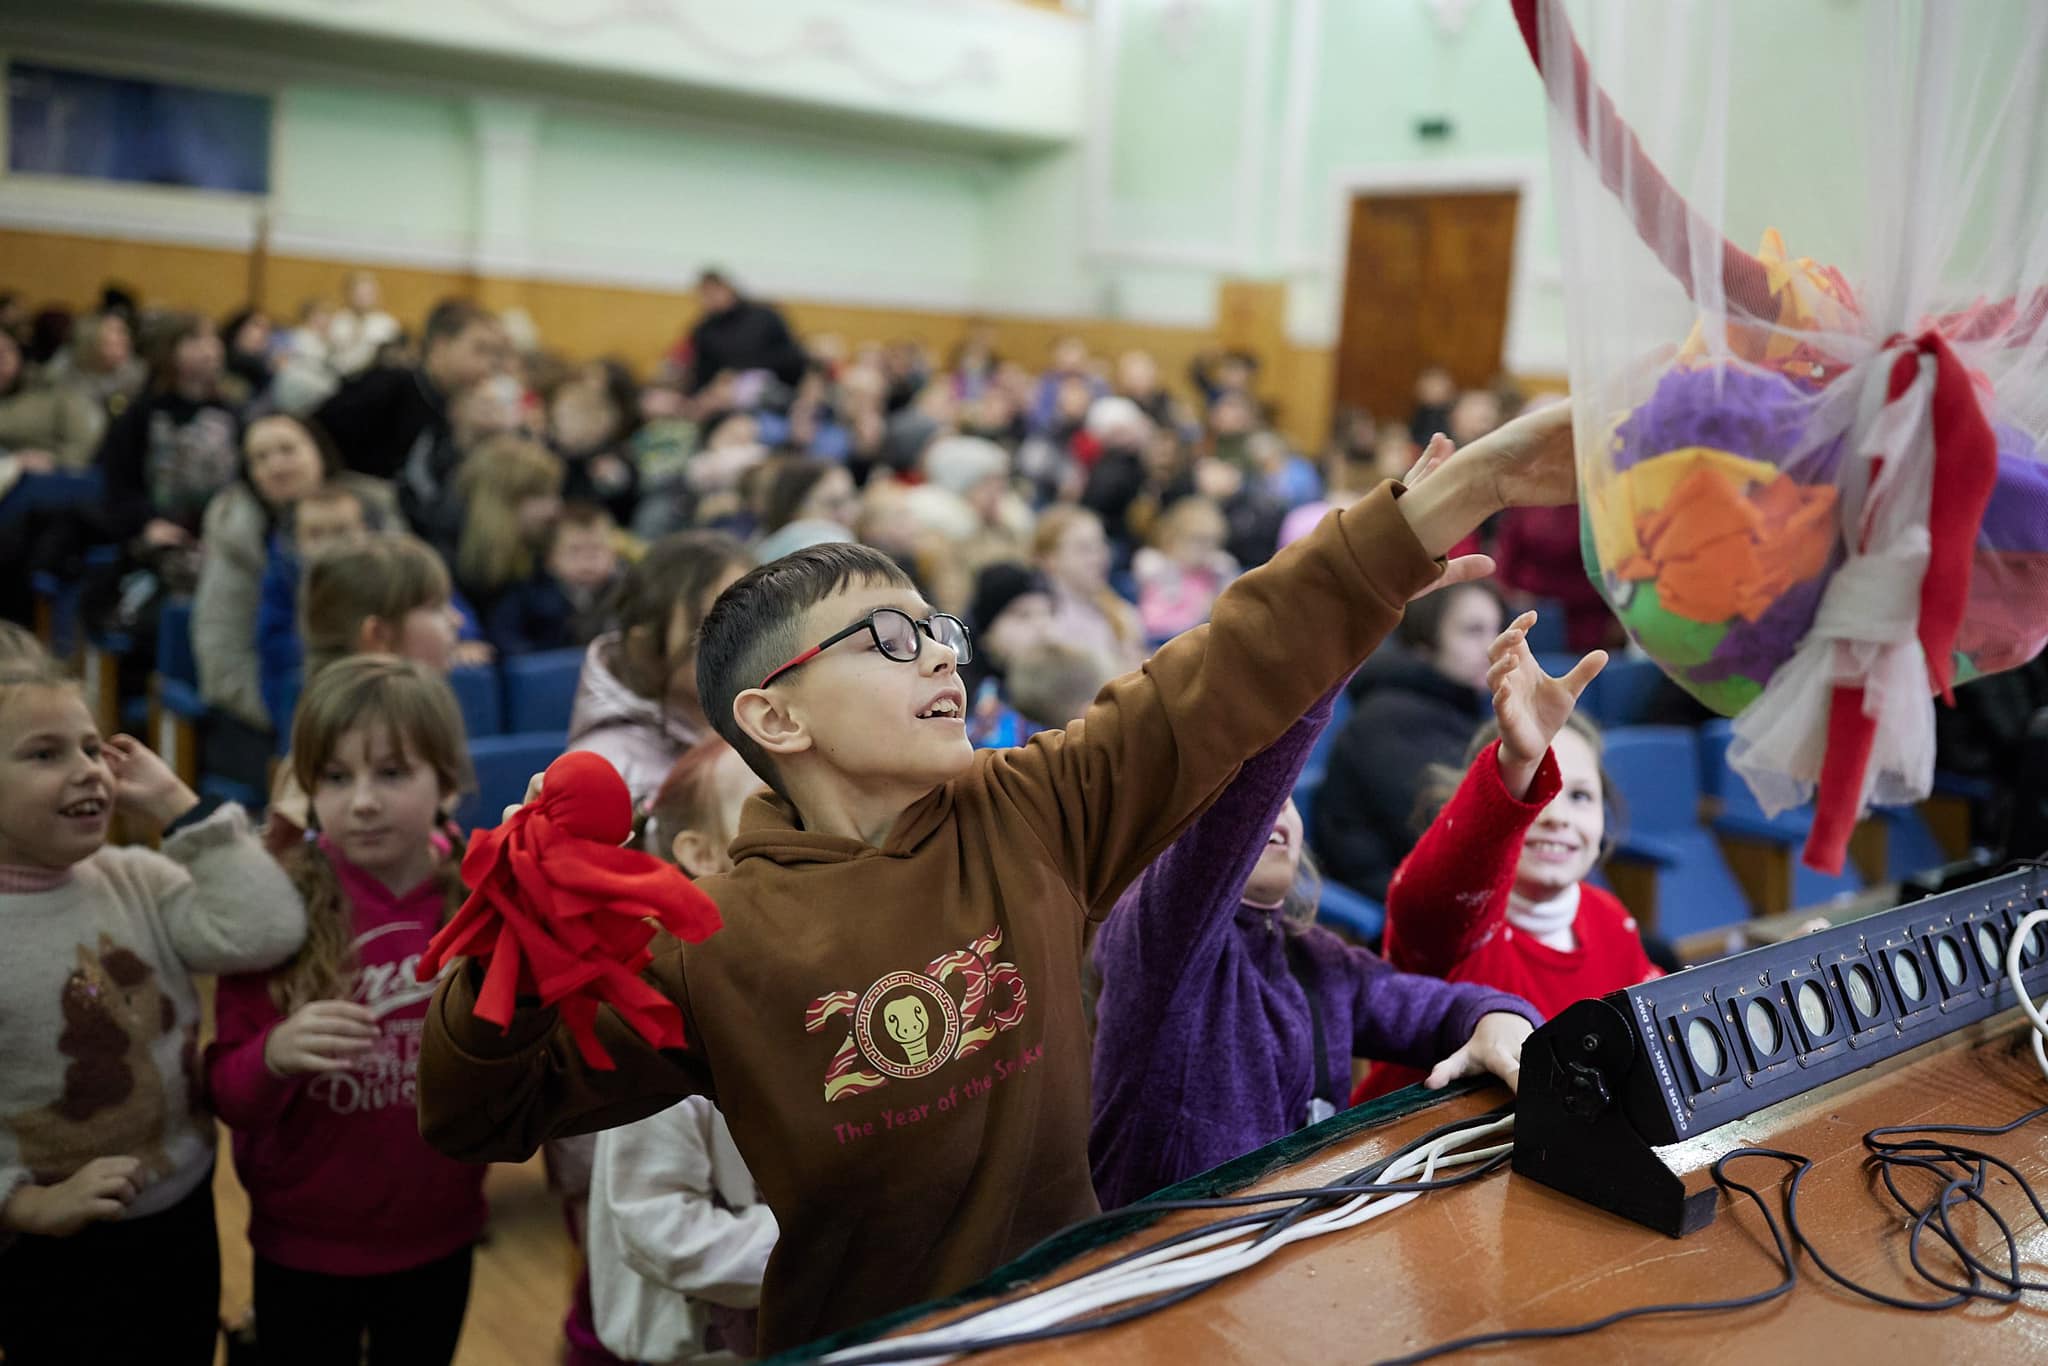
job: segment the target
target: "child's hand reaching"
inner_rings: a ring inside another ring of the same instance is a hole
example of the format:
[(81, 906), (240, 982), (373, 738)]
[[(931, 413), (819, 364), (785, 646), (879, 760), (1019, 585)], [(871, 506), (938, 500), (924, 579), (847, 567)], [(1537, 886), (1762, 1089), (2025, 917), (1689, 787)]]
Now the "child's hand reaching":
[(1498, 760), (1504, 787), (1517, 801), (1525, 796), (1550, 745), (1571, 715), (1581, 694), (1607, 663), (1607, 652), (1598, 649), (1585, 656), (1562, 679), (1547, 676), (1529, 648), (1525, 636), (1538, 617), (1532, 610), (1517, 617), (1489, 648), (1491, 663), (1487, 680), (1501, 735)]
[(1427, 1089), (1439, 1089), (1460, 1078), (1484, 1071), (1494, 1074), (1513, 1090), (1518, 1090), (1520, 1058), (1524, 1042), (1533, 1030), (1532, 1024), (1520, 1015), (1506, 1012), (1491, 1012), (1481, 1017), (1467, 1043), (1432, 1069), (1423, 1083)]
[(88, 1162), (66, 1180), (51, 1186), (24, 1186), (17, 1189), (5, 1205), (0, 1225), (39, 1236), (63, 1238), (76, 1234), (90, 1223), (118, 1219), (142, 1189), (141, 1164), (134, 1156), (104, 1157)]
[(351, 1002), (324, 1000), (306, 1003), (271, 1030), (264, 1043), (264, 1062), (273, 1074), (282, 1077), (342, 1071), (376, 1042), (380, 1032), (374, 1015), (364, 1006)]
[(159, 831), (198, 805), (198, 795), (154, 752), (130, 735), (114, 735), (103, 741), (103, 755), (115, 782), (117, 808), (133, 814)]

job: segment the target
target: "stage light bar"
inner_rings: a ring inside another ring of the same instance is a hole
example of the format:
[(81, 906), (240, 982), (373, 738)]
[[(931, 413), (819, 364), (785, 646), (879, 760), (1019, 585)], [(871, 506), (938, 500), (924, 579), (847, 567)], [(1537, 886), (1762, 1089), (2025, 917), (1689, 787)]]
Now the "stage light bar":
[[(1705, 1226), (1715, 1217), (1712, 1187), (1690, 1193), (1653, 1149), (1692, 1138), (2014, 1007), (2017, 999), (2004, 970), (2005, 948), (2022, 916), (2048, 906), (2048, 877), (2031, 870), (1995, 878), (1817, 933), (1760, 948), (1571, 1006), (1533, 1033), (1524, 1047), (1513, 1168), (1520, 1174), (1676, 1237)], [(2048, 932), (2037, 926), (2020, 952), (2022, 981), (2038, 995), (2048, 984)]]

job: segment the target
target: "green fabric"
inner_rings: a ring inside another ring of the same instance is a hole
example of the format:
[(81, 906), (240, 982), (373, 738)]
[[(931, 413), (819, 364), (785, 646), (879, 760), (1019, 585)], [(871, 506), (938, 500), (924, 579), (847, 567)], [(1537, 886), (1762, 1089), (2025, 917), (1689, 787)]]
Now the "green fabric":
[(1239, 1158), (1157, 1192), (1136, 1203), (1057, 1234), (953, 1296), (908, 1307), (768, 1359), (759, 1366), (776, 1366), (811, 1361), (829, 1353), (872, 1341), (918, 1319), (990, 1299), (1047, 1276), (1074, 1259), (1153, 1225), (1165, 1212), (1145, 1208), (1155, 1202), (1208, 1199), (1239, 1192), (1278, 1171), (1300, 1163), (1328, 1147), (1365, 1130), (1427, 1110), (1492, 1084), (1490, 1076), (1457, 1081), (1437, 1092), (1412, 1086), (1347, 1110)]

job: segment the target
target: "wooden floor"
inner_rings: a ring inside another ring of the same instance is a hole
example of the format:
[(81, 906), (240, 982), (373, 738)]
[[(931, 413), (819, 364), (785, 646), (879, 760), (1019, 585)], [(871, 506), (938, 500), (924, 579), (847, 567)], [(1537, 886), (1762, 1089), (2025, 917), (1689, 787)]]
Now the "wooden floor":
[[(562, 1357), (562, 1323), (570, 1300), (575, 1260), (564, 1230), (559, 1201), (548, 1191), (539, 1157), (524, 1164), (493, 1167), (485, 1187), (491, 1211), (486, 1243), (478, 1250), (472, 1295), (455, 1366), (556, 1366)], [(233, 1322), (241, 1317), (250, 1302), (251, 1256), (246, 1237), (247, 1197), (234, 1174), (227, 1131), (221, 1133), (215, 1191), (223, 1260), (222, 1317)]]

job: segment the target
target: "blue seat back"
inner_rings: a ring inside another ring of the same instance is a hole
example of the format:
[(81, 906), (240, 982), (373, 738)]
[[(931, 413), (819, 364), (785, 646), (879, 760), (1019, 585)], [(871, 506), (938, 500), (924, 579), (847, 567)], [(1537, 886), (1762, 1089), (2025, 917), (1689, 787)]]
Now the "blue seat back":
[(511, 656), (501, 661), (499, 670), (503, 689), (503, 730), (508, 733), (567, 730), (586, 652), (580, 648)]
[(162, 606), (158, 620), (155, 671), (163, 677), (187, 684), (197, 685), (196, 658), (191, 638), (192, 603), (190, 598), (180, 596), (167, 599)]
[(456, 812), (456, 822), (466, 832), (499, 824), (504, 807), (522, 802), (531, 776), (542, 772), (567, 749), (567, 734), (560, 732), (497, 735), (471, 741), (469, 751), (477, 782), (477, 791), (464, 798)]
[(1563, 604), (1557, 600), (1545, 598), (1530, 603), (1530, 609), (1538, 612), (1538, 619), (1526, 636), (1531, 651), (1539, 655), (1568, 653), (1569, 647), (1566, 613)]
[(1656, 664), (1650, 660), (1622, 655), (1611, 658), (1596, 682), (1597, 698), (1591, 713), (1604, 727), (1640, 726), (1647, 719), (1658, 696), (1666, 685), (1666, 679)]
[(1604, 764), (1626, 811), (1626, 822), (1629, 832), (1659, 837), (1698, 829), (1698, 810), (1701, 787), (1698, 754), (1692, 730), (1681, 727), (1643, 726), (1613, 730), (1606, 733)]
[(502, 721), (500, 683), (496, 669), (486, 665), (459, 667), (451, 670), (448, 680), (457, 700), (467, 735), (472, 740), (498, 735), (506, 729)]

